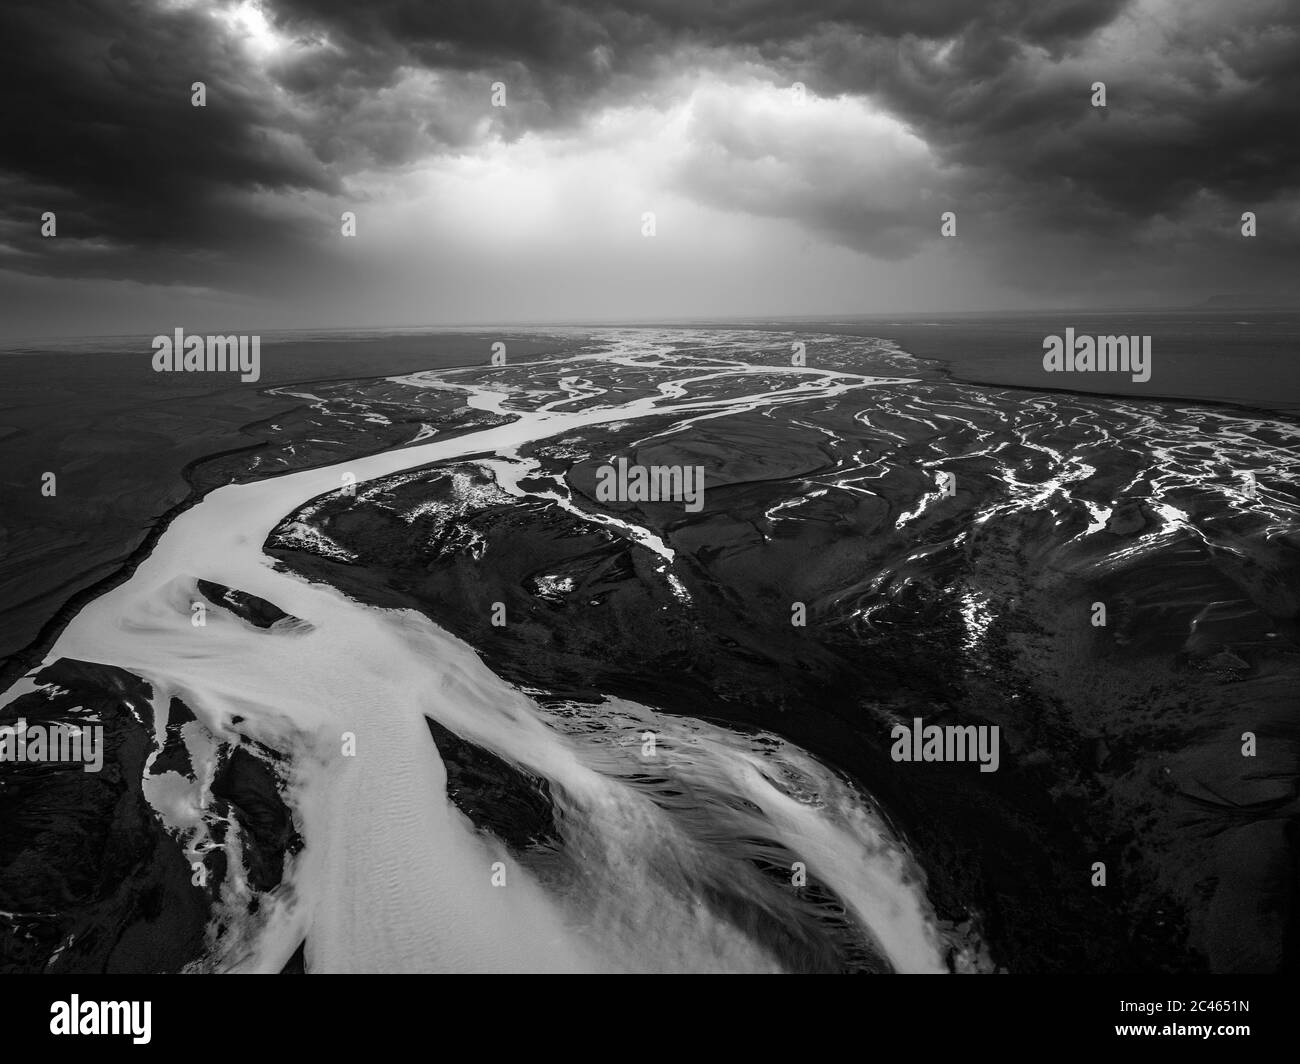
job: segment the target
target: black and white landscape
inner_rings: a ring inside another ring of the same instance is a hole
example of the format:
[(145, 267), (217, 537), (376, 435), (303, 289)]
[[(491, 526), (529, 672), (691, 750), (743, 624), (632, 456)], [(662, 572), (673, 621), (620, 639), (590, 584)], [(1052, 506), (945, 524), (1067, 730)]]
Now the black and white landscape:
[(8, 3), (0, 148), (0, 484), (0, 973), (445, 972), (1282, 973), (1300, 965), (1300, 298), (1299, 11), (1266, 0), (782, 3), (575, 2), (338, 4), (317, 0)]

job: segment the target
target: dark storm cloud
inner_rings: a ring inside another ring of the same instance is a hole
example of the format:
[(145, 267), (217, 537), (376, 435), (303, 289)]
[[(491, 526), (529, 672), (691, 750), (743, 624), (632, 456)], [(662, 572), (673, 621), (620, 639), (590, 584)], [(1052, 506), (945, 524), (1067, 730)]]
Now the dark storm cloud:
[[(780, 139), (728, 136), (728, 114), (703, 115), (694, 132), (714, 139), (680, 174), (684, 191), (715, 206), (792, 219), (847, 247), (890, 258), (905, 257), (936, 237), (938, 210), (953, 208), (992, 269), (1033, 281), (1055, 269), (1043, 247), (1055, 234), (1070, 245), (1076, 269), (1127, 248), (1153, 260), (1230, 241), (1240, 210), (1293, 196), (1300, 173), (1300, 8), (1267, 1), (1173, 6), (1160, 14), (1167, 28), (1151, 35), (1142, 2), (1121, 0), (783, 0), (562, 2), (558, 0), (272, 0), (266, 11), (279, 32), (320, 44), (253, 64), (206, 8), (177, 8), (127, 0), (10, 2), (0, 8), (0, 89), (8, 101), (0, 127), (0, 267), (61, 276), (99, 276), (239, 287), (282, 272), (336, 230), (337, 216), (321, 204), (348, 191), (351, 174), (397, 168), (439, 152), (471, 151), (483, 137), (573, 130), (607, 105), (666, 103), (665, 84), (692, 69), (757, 72), (782, 87), (798, 79), (819, 97), (854, 96), (898, 118), (934, 153), (935, 175), (906, 165), (887, 174), (901, 189), (863, 202), (850, 181), (834, 179), (835, 130), (809, 166), (780, 169), (788, 184), (763, 186), (754, 158), (782, 156)], [(1299, 237), (1293, 217), (1274, 211), (1269, 244), (1254, 260), (1283, 262)], [(41, 241), (37, 221), (44, 209), (59, 212), (59, 241)], [(1088, 105), (1090, 82), (1106, 80), (1110, 106), (1103, 112)], [(190, 108), (189, 85), (197, 79), (209, 84), (208, 108)], [(486, 99), (495, 80), (506, 82), (511, 106), (492, 109)], [(1160, 228), (1179, 218), (1205, 230), (1201, 238)], [(1111, 55), (1097, 43), (1110, 27), (1121, 50)], [(1144, 31), (1145, 51), (1123, 52), (1123, 43)], [(1239, 239), (1225, 254), (1244, 256)]]
[[(318, 27), (379, 63), (407, 62), (520, 76), (510, 87), (521, 104), (500, 115), (505, 133), (570, 124), (602, 105), (637, 98), (653, 80), (692, 62), (762, 61), (778, 76), (803, 82), (820, 95), (855, 94), (868, 97), (907, 123), (934, 149), (942, 163), (968, 169), (968, 183), (951, 204), (1006, 216), (1007, 222), (1113, 239), (1133, 232), (1135, 221), (1179, 215), (1205, 191), (1251, 206), (1294, 191), (1300, 175), (1300, 143), (1291, 132), (1300, 122), (1300, 8), (1268, 3), (1223, 6), (1221, 19), (1184, 22), (1189, 6), (1169, 8), (1156, 54), (1079, 59), (1096, 34), (1134, 10), (1127, 0), (1009, 0), (1005, 2), (797, 0), (704, 3), (693, 0), (570, 3), (473, 0), (434, 4), (405, 0), (357, 4), (342, 0), (282, 0), (276, 8), (285, 25)], [(906, 249), (901, 232), (933, 230), (930, 220), (888, 219), (858, 207), (832, 208), (815, 192), (808, 213), (792, 191), (787, 213), (824, 232), (840, 224), (839, 241), (862, 250), (895, 254)], [(1092, 81), (1106, 80), (1110, 107), (1100, 112), (1089, 100)], [(696, 189), (708, 202), (723, 203), (727, 196), (700, 173)], [(1141, 15), (1117, 33), (1119, 43), (1140, 29)], [(1221, 221), (1226, 229), (1239, 214), (1225, 209)], [(1297, 234), (1280, 230), (1273, 235), (1286, 242)]]
[(826, 27), (878, 37), (946, 39), (969, 34), (972, 41), (1015, 40), (1054, 49), (1109, 22), (1125, 0), (1008, 0), (980, 5), (969, 0), (877, 0), (868, 4), (858, 0), (610, 0), (536, 0), (522, 3), (509, 0), (381, 0), (363, 5), (344, 0), (282, 0), (276, 5), (277, 19), (284, 24), (326, 26), (332, 34), (380, 50), (401, 48), (442, 64), (458, 63), (475, 68), (499, 59), (517, 59), (533, 69), (580, 73), (592, 48), (612, 48), (619, 64), (633, 64), (644, 54), (689, 41), (717, 47), (753, 45), (775, 52)]
[[(821, 70), (821, 65), (844, 39), (861, 39), (889, 65), (910, 64), (909, 47), (927, 41), (958, 40), (966, 73), (989, 72), (1027, 46), (1055, 53), (1110, 21), (1126, 0), (1009, 0), (980, 4), (965, 0), (747, 0), (637, 0), (607, 3), (602, 0), (382, 0), (361, 4), (343, 0), (280, 0), (275, 6), (277, 22), (284, 27), (322, 29), (350, 55), (363, 56), (373, 72), (415, 62), (432, 68), (521, 73), (542, 106), (529, 113), (538, 124), (563, 124), (602, 104), (644, 93), (647, 81), (711, 56), (753, 56), (802, 75), (813, 88), (823, 85), (836, 91), (891, 87), (906, 101), (908, 67), (898, 67), (895, 78), (865, 77), (860, 69)], [(931, 101), (938, 102), (944, 94), (930, 91)]]
[[(942, 62), (915, 40), (884, 42), (878, 39), (825, 40), (826, 52), (805, 41), (809, 54), (800, 65), (822, 91), (870, 93), (911, 124), (950, 160), (990, 168), (1036, 182), (1068, 177), (1080, 191), (1140, 216), (1164, 210), (1204, 187), (1236, 196), (1268, 196), (1278, 189), (1293, 189), (1300, 174), (1300, 145), (1291, 134), (1300, 116), (1300, 11), (1293, 8), (1264, 24), (1228, 14), (1213, 26), (1169, 36), (1159, 55), (1134, 55), (1131, 63), (1108, 62), (1105, 54), (1073, 67), (1074, 80), (1061, 79), (1052, 64), (1034, 61), (1025, 44), (989, 27), (977, 27), (975, 38), (961, 38)], [(1109, 107), (1103, 112), (1088, 101), (1092, 80), (1106, 81)]]
[[(1300, 178), (1300, 143), (1291, 132), (1300, 125), (1300, 7), (1269, 3), (1169, 5), (1154, 15), (1142, 5), (1049, 5), (1020, 11), (987, 5), (983, 15), (893, 37), (844, 24), (820, 24), (803, 35), (764, 42), (759, 49), (768, 63), (824, 96), (848, 95), (866, 97), (903, 121), (927, 143), (948, 175), (934, 190), (961, 217), (962, 244), (987, 268), (1028, 288), (1086, 291), (1093, 279), (1110, 276), (1119, 290), (1143, 273), (1175, 293), (1209, 284), (1275, 291), (1278, 270), (1294, 269), (1300, 246), (1300, 218), (1294, 206)], [(852, 197), (828, 200), (824, 186), (795, 185), (784, 209), (848, 247), (876, 254), (913, 251), (937, 237), (936, 209), (917, 214), (911, 201), (891, 227), (862, 214)], [(1240, 240), (1241, 211), (1259, 212), (1262, 238), (1254, 244)], [(1092, 82), (1105, 81), (1109, 105), (1103, 110), (1090, 105)], [(726, 199), (702, 180), (693, 187), (720, 206)]]
[[(263, 191), (308, 190), (335, 192), (339, 182), (305, 145), (296, 122), (267, 100), (261, 85), (201, 11), (161, 10), (137, 1), (9, 2), (0, 6), (0, 92), (6, 102), (0, 120), (0, 173), (5, 205), (0, 231), (0, 266), (39, 273), (140, 278), (167, 282), (212, 280), (212, 252), (255, 251), (298, 225), (293, 219), (259, 209), (248, 197)], [(38, 221), (43, 211), (57, 212), (58, 240), (41, 240)], [(204, 81), (209, 95), (206, 108), (191, 107), (191, 84)]]

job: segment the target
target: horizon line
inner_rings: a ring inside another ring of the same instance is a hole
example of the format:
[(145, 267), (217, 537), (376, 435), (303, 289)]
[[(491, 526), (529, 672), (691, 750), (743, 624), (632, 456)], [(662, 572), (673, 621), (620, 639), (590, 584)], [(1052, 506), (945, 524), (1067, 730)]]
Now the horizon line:
[[(806, 314), (740, 314), (711, 317), (690, 316), (646, 318), (558, 318), (386, 325), (310, 326), (279, 327), (257, 330), (257, 335), (305, 333), (412, 332), (460, 331), (527, 328), (596, 328), (741, 324), (757, 322), (811, 322), (841, 319), (848, 321), (878, 321), (883, 318), (913, 319), (988, 316), (1028, 317), (1067, 314), (1187, 312), (1300, 311), (1300, 305), (1293, 303), (1261, 303), (1256, 305), (1216, 306), (1204, 301), (1196, 304), (1100, 305), (1089, 307), (1057, 307), (1025, 309), (938, 310), (810, 313)], [(135, 339), (151, 335), (147, 332), (49, 334), (0, 337), (0, 345), (35, 342)], [(233, 330), (216, 331), (205, 329), (194, 332), (206, 335), (226, 335)]]

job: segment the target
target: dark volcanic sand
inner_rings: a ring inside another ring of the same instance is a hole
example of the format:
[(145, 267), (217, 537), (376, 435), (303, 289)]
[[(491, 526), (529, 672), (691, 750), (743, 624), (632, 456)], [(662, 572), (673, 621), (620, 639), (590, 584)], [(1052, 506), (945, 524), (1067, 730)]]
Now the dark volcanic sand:
[[(825, 333), (888, 338), (918, 358), (935, 359), (959, 382), (1153, 399), (1176, 398), (1212, 403), (1226, 403), (1295, 415), (1300, 405), (1300, 313), (1294, 310), (1174, 310), (1059, 311), (1009, 314), (995, 313), (855, 317), (829, 324), (823, 321), (756, 323), (754, 327), (787, 329), (800, 335)], [(1043, 338), (1063, 334), (1065, 327), (1073, 327), (1077, 335), (1150, 335), (1152, 360), (1150, 380), (1135, 383), (1127, 373), (1046, 372), (1042, 366)]]
[[(251, 892), (236, 891), (255, 912), (258, 897), (280, 885), (285, 857), (302, 846), (282, 797), (277, 755), (235, 735), (211, 736), (179, 700), (171, 700), (162, 748), (156, 746), (149, 686), (121, 669), (61, 659), (34, 677), (43, 686), (0, 709), (0, 724), (61, 722), (104, 727), (106, 751), (102, 771), (86, 773), (80, 763), (10, 763), (0, 773), (0, 973), (28, 972), (77, 973), (174, 972), (203, 959), (210, 937), (226, 935), (226, 921), (215, 908), (229, 874), (222, 844), (228, 831), (237, 830)], [(202, 819), (211, 845), (201, 856), (186, 852), (143, 793), (142, 782), (168, 775), (183, 788), (197, 790), (205, 779), (212, 791)], [(182, 732), (189, 728), (193, 745), (211, 757), (196, 767)]]
[[(132, 557), (177, 509), (212, 487), (238, 478), (333, 461), (405, 444), (419, 432), (420, 410), (411, 406), (403, 412), (412, 420), (385, 425), (336, 412), (328, 428), (317, 427), (309, 402), (269, 389), (377, 376), (488, 361), (493, 341), (506, 340), (512, 361), (556, 349), (557, 341), (506, 331), (494, 334), (452, 333), (306, 340), (263, 338), (260, 381), (241, 384), (234, 373), (154, 373), (148, 337), (61, 350), (52, 342), (45, 348), (0, 350), (0, 379), (4, 382), (0, 429), (4, 460), (0, 483), (7, 502), (0, 517), (0, 663), (34, 642), (38, 652), (67, 618), (69, 601), (79, 604), (92, 587), (121, 576)], [(29, 652), (0, 671), (5, 685), (40, 660)], [(43, 473), (56, 473), (56, 495), (42, 495)]]
[[(471, 644), (506, 679), (568, 699), (618, 695), (672, 711), (777, 732), (845, 771), (881, 801), (918, 851), (941, 916), (958, 922), (974, 911), (997, 962), (1014, 971), (1274, 971), (1296, 967), (1297, 625), (1300, 580), (1295, 427), (1169, 404), (1066, 397), (932, 382), (883, 387), (832, 401), (715, 418), (658, 438), (650, 420), (546, 442), (523, 452), (543, 462), (529, 488), (555, 487), (543, 474), (564, 473), (581, 510), (609, 513), (657, 532), (678, 553), (672, 569), (691, 595), (683, 604), (657, 571), (658, 556), (548, 503), (498, 494), (487, 472), (466, 462), (458, 488), (443, 469), (369, 488), (363, 502), (329, 496), (309, 520), (357, 559), (346, 563), (271, 544), (276, 557), (369, 603), (417, 608)], [(707, 506), (694, 515), (673, 504), (598, 504), (593, 493), (595, 466), (620, 453), (635, 462), (704, 464)], [(890, 759), (889, 725), (916, 717), (929, 723), (998, 724), (1003, 741), (1000, 771), (981, 775), (972, 764), (897, 764)], [(933, 477), (941, 469), (958, 474), (955, 498), (936, 498)], [(1241, 469), (1257, 470), (1260, 499), (1239, 498)], [(791, 627), (791, 603), (807, 604), (808, 627)], [(1241, 756), (1244, 730), (1258, 736), (1258, 757)], [(1091, 625), (1093, 602), (1108, 604), (1107, 627)], [(1091, 886), (1093, 862), (1106, 863), (1108, 886)], [(505, 603), (508, 624), (492, 625), (492, 603)]]
[[(368, 603), (416, 608), (475, 647), (500, 676), (553, 697), (592, 701), (614, 694), (674, 712), (780, 733), (850, 776), (883, 805), (922, 861), (941, 918), (975, 921), (998, 963), (1013, 971), (1294, 971), (1300, 951), (1296, 921), (1298, 603), (1297, 426), (1283, 417), (1263, 424), (1232, 410), (958, 385), (919, 365), (875, 364), (848, 342), (824, 342), (809, 361), (924, 380), (699, 422), (675, 435), (671, 416), (585, 431), (524, 449), (539, 464), (524, 490), (553, 490), (563, 476), (578, 508), (647, 527), (677, 552), (672, 571), (690, 595), (685, 602), (666, 581), (657, 555), (544, 499), (506, 496), (473, 461), (368, 485), (354, 498), (328, 496), (299, 516), (357, 557), (346, 564), (273, 537), (269, 554)], [(48, 915), (9, 921), (0, 954), (9, 970), (173, 970), (198, 958), (219, 866), (205, 890), (192, 886), (185, 858), (140, 797), (138, 780), (153, 741), (138, 681), (121, 671), (61, 661), (46, 677), (72, 692), (69, 703), (113, 718), (119, 778), (0, 790), (0, 820), (16, 826), (0, 868), (0, 910)], [(460, 434), (492, 421), (450, 394), (371, 379), (303, 388), (313, 397), (295, 405), (272, 395), (246, 439), (274, 439), (190, 469), (194, 490), (406, 443), (421, 424)], [(232, 817), (251, 842), (252, 911), (297, 844), (290, 813), (277, 803), (276, 755), (228, 735), (208, 737), (220, 793), (206, 817)], [(889, 725), (917, 716), (929, 723), (996, 724), (1002, 729), (1001, 769), (982, 775), (973, 764), (897, 764), (890, 759)], [(708, 486), (701, 514), (670, 504), (597, 503), (594, 468), (615, 454), (640, 462), (704, 464)], [(483, 801), (521, 802), (518, 846), (546, 840), (535, 788), (445, 735), (439, 744), (485, 831), (495, 827)], [(197, 726), (175, 702), (153, 770), (195, 781), (196, 767), (179, 729)], [(273, 604), (209, 583), (207, 599), (257, 627), (292, 622)], [(636, 375), (619, 368), (620, 401), (682, 370)], [(228, 441), (259, 393), (245, 385), (227, 423), (207, 439)], [(789, 334), (740, 342), (734, 354), (787, 347)], [(124, 474), (157, 485), (160, 472), (140, 453)], [(48, 692), (6, 706), (5, 716), (34, 715)], [(73, 861), (90, 838), (108, 847), (101, 863)], [(33, 849), (32, 817), (64, 825)], [(956, 473), (956, 497), (937, 497), (935, 472)], [(82, 587), (94, 576), (62, 565), (60, 579)], [(1092, 862), (1107, 863), (1108, 887), (1091, 887)], [(791, 603), (807, 604), (808, 627), (791, 627)], [(1259, 497), (1241, 494), (1242, 471), (1257, 473)], [(1241, 757), (1241, 734), (1257, 735), (1258, 757)], [(104, 424), (134, 424), (140, 413), (121, 409)], [(523, 406), (564, 394), (539, 370), (546, 392)], [(1097, 601), (1110, 612), (1105, 628), (1089, 623)], [(506, 604), (506, 626), (491, 625), (492, 603)], [(528, 370), (512, 368), (494, 378), (528, 382)], [(88, 538), (85, 505), (68, 519)], [(107, 822), (102, 786), (118, 786)], [(57, 952), (74, 930), (78, 949)]]

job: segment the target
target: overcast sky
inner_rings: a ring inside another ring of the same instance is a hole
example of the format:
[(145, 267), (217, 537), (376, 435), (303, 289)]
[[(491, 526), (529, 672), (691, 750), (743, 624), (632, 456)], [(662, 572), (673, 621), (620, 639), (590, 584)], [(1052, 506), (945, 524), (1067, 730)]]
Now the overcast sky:
[[(1300, 276), (1300, 3), (1283, 0), (622, 0), (610, 3), (515, 0), (4, 0), (0, 11), (0, 334), (11, 336), (289, 328), (1037, 308), (1108, 304), (1186, 304), (1216, 293), (1282, 293)], [(1257, 212), (1259, 236), (1240, 235), (1244, 210)], [(956, 237), (940, 236), (941, 212), (956, 212)], [(193, 82), (206, 83), (207, 107), (191, 106)], [(341, 235), (342, 212), (355, 211), (357, 236)], [(44, 211), (56, 213), (57, 236), (41, 237)], [(1091, 105), (1096, 81), (1106, 83), (1106, 108)], [(642, 235), (644, 213), (655, 213), (655, 236)], [(492, 106), (498, 81), (507, 105)]]

